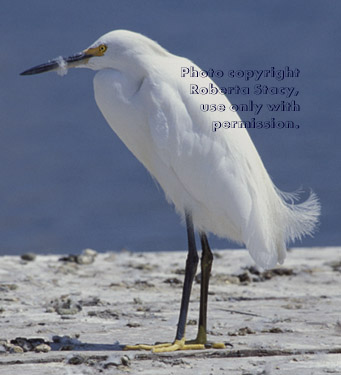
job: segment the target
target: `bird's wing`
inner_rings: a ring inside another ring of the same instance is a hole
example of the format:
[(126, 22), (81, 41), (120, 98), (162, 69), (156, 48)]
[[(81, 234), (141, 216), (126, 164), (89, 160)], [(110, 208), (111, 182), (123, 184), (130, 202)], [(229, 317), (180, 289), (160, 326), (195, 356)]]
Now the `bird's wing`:
[(223, 113), (201, 112), (200, 107), (201, 102), (216, 103), (223, 102), (228, 108), (230, 104), (225, 96), (216, 97), (208, 96), (202, 98), (188, 95), (187, 87), (178, 83), (164, 82), (149, 86), (148, 120), (151, 134), (152, 146), (155, 156), (153, 160), (154, 164), (150, 170), (165, 192), (167, 197), (175, 204), (178, 212), (182, 213), (187, 208), (192, 211), (195, 225), (200, 229), (246, 244), (252, 256), (258, 264), (267, 267), (275, 265), (279, 258), (282, 259), (283, 237), (280, 233), (280, 226), (273, 224), (273, 213), (280, 202), (269, 177), (246, 129), (222, 129), (218, 132), (212, 132), (212, 121), (241, 121), (236, 113), (229, 111)]
[[(242, 142), (235, 137), (231, 141), (223, 134), (213, 133), (211, 126), (212, 115), (201, 112), (199, 108), (199, 102), (186, 95), (183, 89), (167, 83), (163, 82), (149, 88), (150, 98), (148, 118), (153, 146), (156, 152), (155, 163), (151, 172), (163, 188), (167, 196), (173, 201), (180, 212), (188, 205), (195, 215), (197, 209), (197, 223), (200, 222), (200, 212), (211, 212), (212, 216), (225, 217), (225, 222), (229, 222), (233, 235), (228, 236), (241, 241), (240, 234), (251, 209), (250, 195), (240, 173), (241, 163), (237, 163), (237, 159), (242, 158), (241, 162), (246, 163), (241, 153), (236, 151)], [(180, 185), (184, 192), (180, 194)], [(166, 168), (168, 176), (164, 176)], [(226, 227), (224, 233), (229, 232)], [(212, 227), (210, 231), (215, 232)], [(173, 178), (171, 182), (171, 173)]]

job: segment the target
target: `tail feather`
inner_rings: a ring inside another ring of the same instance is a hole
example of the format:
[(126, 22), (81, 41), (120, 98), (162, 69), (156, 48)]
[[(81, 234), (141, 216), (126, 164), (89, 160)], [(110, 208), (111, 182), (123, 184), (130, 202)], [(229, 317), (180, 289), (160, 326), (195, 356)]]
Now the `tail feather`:
[(282, 264), (286, 256), (286, 248), (288, 243), (307, 235), (312, 235), (317, 227), (319, 214), (321, 209), (319, 201), (315, 193), (311, 192), (307, 200), (299, 204), (293, 203), (298, 200), (300, 192), (288, 193), (282, 192), (273, 186), (276, 189), (269, 191), (268, 200), (266, 201), (254, 199), (253, 203), (253, 207), (248, 224), (245, 228), (244, 235), (244, 241), (252, 257), (259, 266), (266, 268), (273, 268), (278, 262)]
[[(316, 230), (318, 222), (318, 218), (321, 212), (321, 208), (319, 200), (315, 193), (311, 191), (309, 196), (307, 200), (299, 204), (294, 204), (294, 200), (298, 199), (298, 193), (291, 194), (279, 192), (280, 195), (284, 204), (287, 208), (286, 213), (286, 223), (285, 234), (286, 242), (293, 241), (297, 239), (301, 240), (306, 235), (312, 236)], [(289, 199), (291, 202), (287, 203)]]

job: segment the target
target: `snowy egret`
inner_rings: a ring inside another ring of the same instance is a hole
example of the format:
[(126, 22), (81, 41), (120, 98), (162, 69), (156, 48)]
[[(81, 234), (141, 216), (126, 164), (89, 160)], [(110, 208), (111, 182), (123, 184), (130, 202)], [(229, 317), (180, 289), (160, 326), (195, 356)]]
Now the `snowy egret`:
[[(172, 54), (155, 42), (140, 34), (124, 30), (115, 30), (104, 35), (82, 52), (70, 57), (54, 59), (20, 74), (29, 75), (54, 70), (65, 74), (70, 67), (89, 68), (98, 71), (94, 79), (94, 91), (97, 104), (108, 123), (128, 148), (158, 182), (163, 189), (168, 200), (174, 204), (176, 210), (186, 223), (188, 239), (188, 252), (178, 326), (174, 343), (164, 347), (141, 345), (133, 348), (151, 348), (155, 351), (165, 351), (192, 348), (203, 348), (207, 342), (206, 333), (208, 285), (213, 258), (206, 234), (210, 232), (246, 246), (255, 262), (262, 267), (269, 268), (283, 262), (286, 255), (286, 244), (291, 240), (312, 234), (317, 223), (320, 210), (318, 199), (313, 192), (304, 203), (294, 205), (297, 195), (280, 192), (273, 184), (249, 135), (245, 128), (228, 128), (212, 131), (212, 123), (241, 121), (236, 112), (227, 110), (214, 112), (199, 110), (204, 97), (189, 93), (189, 85), (217, 87), (209, 77), (196, 77), (180, 76), (186, 67), (201, 71), (196, 65), (187, 59)], [(201, 270), (201, 285), (198, 336), (192, 343), (185, 342), (185, 329), (191, 289), (198, 262), (194, 230), (198, 231), (202, 247)], [(209, 105), (224, 104), (226, 109), (231, 105), (225, 96), (219, 95), (219, 104), (216, 95), (205, 95), (205, 102)]]

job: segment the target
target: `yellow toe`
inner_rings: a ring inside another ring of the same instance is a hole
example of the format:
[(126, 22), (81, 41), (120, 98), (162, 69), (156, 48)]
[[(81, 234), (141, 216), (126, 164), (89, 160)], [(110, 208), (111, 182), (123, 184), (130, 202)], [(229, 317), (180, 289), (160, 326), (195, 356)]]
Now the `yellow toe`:
[(174, 340), (176, 341), (172, 344), (168, 346), (158, 347), (154, 347), (151, 352), (158, 353), (171, 352), (179, 350), (198, 350), (205, 349), (205, 346), (202, 344), (186, 344), (185, 339), (184, 337), (183, 339), (179, 340)]
[(167, 347), (172, 345), (172, 343), (163, 343), (161, 344), (150, 345), (144, 344), (131, 345), (127, 345), (122, 349), (125, 350), (152, 350), (156, 348), (160, 348)]
[[(172, 352), (180, 350), (201, 350), (205, 349), (205, 344), (199, 343), (195, 340), (187, 342), (186, 343), (185, 338), (180, 340), (176, 340), (172, 343), (164, 343), (152, 345), (141, 344), (133, 345), (126, 345), (123, 350), (146, 350), (151, 351), (154, 353), (161, 353)], [(209, 347), (216, 349), (225, 349), (226, 347), (224, 343), (212, 343)]]

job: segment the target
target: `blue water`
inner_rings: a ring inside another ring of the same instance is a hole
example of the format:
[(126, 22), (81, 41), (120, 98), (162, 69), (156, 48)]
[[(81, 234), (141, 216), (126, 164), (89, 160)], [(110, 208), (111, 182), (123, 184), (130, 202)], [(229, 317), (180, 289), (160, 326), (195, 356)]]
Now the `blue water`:
[[(60, 55), (66, 56), (84, 49), (101, 35), (113, 29), (124, 28), (142, 33), (154, 39), (173, 53), (188, 57), (204, 69), (260, 69), (292, 67), (300, 69), (300, 77), (279, 82), (272, 79), (259, 82), (275, 86), (295, 86), (301, 93), (295, 99), (301, 107), (300, 112), (276, 113), (276, 119), (293, 120), (301, 126), (297, 130), (251, 130), (250, 134), (274, 182), (281, 190), (292, 191), (300, 187), (313, 189), (319, 195), (322, 205), (321, 227), (314, 238), (306, 238), (299, 246), (340, 245), (340, 195), (341, 188), (340, 165), (340, 20), (341, 1), (336, 1), (222, 1), (120, 1), (60, 0), (56, 2), (2, 0), (0, 18), (0, 114), (0, 254), (16, 254), (28, 251), (41, 253), (76, 252), (88, 246), (100, 251), (126, 248), (135, 251), (184, 249), (186, 245), (185, 231), (174, 211), (143, 167), (134, 158), (107, 125), (94, 101), (92, 83), (94, 72), (85, 70), (72, 70), (63, 78), (54, 73), (28, 77), (18, 76), (21, 71)], [(249, 100), (275, 103), (284, 98), (231, 95), (232, 103), (243, 103)], [(211, 236), (213, 248), (235, 247), (235, 245)], [(253, 116), (248, 113), (241, 113), (243, 120)], [(223, 77), (217, 84), (230, 83)], [(257, 119), (268, 119), (270, 115), (265, 114)]]

